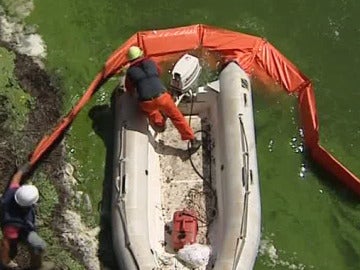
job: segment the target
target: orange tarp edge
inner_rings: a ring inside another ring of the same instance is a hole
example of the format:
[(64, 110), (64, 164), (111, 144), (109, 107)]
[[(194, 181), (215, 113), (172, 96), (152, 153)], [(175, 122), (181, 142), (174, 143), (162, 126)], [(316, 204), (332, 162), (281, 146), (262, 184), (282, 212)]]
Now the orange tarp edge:
[(63, 118), (50, 135), (45, 135), (30, 156), (31, 166), (40, 160), (43, 155), (66, 130), (81, 110), (103, 83), (112, 76), (118, 73), (127, 65), (126, 52), (130, 46), (135, 45), (142, 47), (146, 55), (151, 57), (158, 62), (165, 61), (170, 54), (186, 52), (199, 48), (203, 48), (220, 54), (224, 61), (236, 61), (249, 75), (256, 74), (265, 74), (279, 84), (289, 93), (297, 93), (302, 127), (304, 131), (305, 144), (314, 160), (348, 187), (360, 195), (360, 180), (323, 148), (319, 144), (318, 123), (314, 91), (310, 80), (300, 72), (297, 67), (293, 64), (265, 39), (245, 34), (201, 24), (168, 29), (137, 32), (132, 36), (109, 57), (101, 71), (97, 75), (85, 93), (69, 113)]

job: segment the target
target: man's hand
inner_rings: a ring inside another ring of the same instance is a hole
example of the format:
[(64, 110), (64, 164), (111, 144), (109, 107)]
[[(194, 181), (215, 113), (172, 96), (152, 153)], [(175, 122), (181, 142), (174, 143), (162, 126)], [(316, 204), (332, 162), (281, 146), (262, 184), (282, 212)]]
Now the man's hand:
[(22, 175), (29, 173), (31, 168), (31, 164), (28, 162), (24, 164), (17, 170), (22, 173)]
[(21, 179), (22, 181), (23, 176), (29, 173), (31, 169), (31, 165), (28, 161), (27, 163), (23, 164), (17, 171), (13, 176), (10, 183), (10, 186), (16, 185), (20, 185)]
[(8, 269), (15, 269), (19, 267), (18, 264), (11, 260), (10, 261), (9, 263), (5, 265)]

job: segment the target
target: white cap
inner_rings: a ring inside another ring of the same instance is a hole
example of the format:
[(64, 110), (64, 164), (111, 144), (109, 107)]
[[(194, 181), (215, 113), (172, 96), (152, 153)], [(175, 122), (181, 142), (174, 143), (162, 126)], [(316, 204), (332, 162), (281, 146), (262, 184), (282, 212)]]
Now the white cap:
[(39, 197), (39, 192), (37, 188), (33, 185), (23, 185), (17, 189), (15, 193), (15, 201), (21, 206), (26, 207), (30, 206), (34, 204), (38, 201)]

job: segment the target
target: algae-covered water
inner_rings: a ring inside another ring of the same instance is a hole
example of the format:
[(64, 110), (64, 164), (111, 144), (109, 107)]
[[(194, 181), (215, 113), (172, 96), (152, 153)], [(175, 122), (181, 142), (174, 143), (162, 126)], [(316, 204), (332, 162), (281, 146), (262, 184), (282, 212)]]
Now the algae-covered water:
[[(155, 1), (136, 0), (124, 1), (88, 1), (78, 0), (46, 1), (36, 0), (34, 11), (27, 20), (28, 24), (36, 25), (47, 46), (47, 69), (59, 78), (66, 93), (64, 113), (71, 108), (88, 86), (110, 54), (114, 50), (137, 31), (202, 23), (265, 37), (307, 75), (314, 84), (319, 116), (321, 144), (356, 174), (360, 176), (359, 153), (360, 146), (359, 101), (360, 24), (358, 19), (360, 4), (358, 0), (329, 1), (289, 0), (267, 1), (263, 0), (253, 1), (198, 1), (194, 0), (172, 1), (159, 0)], [(254, 89), (255, 115), (262, 200), (262, 243), (255, 269), (302, 269), (351, 270), (360, 269), (360, 213), (359, 200), (309, 160), (302, 148), (301, 135), (298, 125), (296, 98), (280, 93), (270, 94), (259, 86)], [(79, 188), (90, 194), (94, 211), (90, 214), (90, 222), (98, 224), (97, 203), (101, 201), (106, 153), (105, 144), (98, 132), (102, 127), (93, 127), (93, 121), (88, 114), (90, 109), (102, 104), (109, 104), (111, 92), (115, 84), (115, 79), (101, 89), (74, 122), (67, 138), (69, 156), (75, 165), (75, 173), (81, 184)], [(110, 124), (104, 118), (102, 125)]]

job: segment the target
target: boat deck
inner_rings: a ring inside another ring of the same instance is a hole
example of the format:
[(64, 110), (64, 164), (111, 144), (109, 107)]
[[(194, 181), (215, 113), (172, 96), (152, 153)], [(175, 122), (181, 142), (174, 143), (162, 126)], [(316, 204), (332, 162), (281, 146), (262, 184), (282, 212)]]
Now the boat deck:
[[(155, 138), (156, 143), (154, 148), (159, 157), (160, 172), (159, 173), (161, 202), (158, 202), (157, 209), (162, 210), (157, 212), (162, 217), (158, 217), (165, 225), (164, 231), (163, 254), (165, 256), (175, 254), (171, 246), (171, 232), (173, 215), (175, 211), (184, 209), (192, 209), (197, 212), (199, 229), (196, 242), (202, 244), (209, 244), (208, 232), (209, 226), (214, 219), (216, 212), (216, 197), (209, 187), (211, 173), (209, 144), (206, 134), (200, 132), (196, 133), (197, 138), (203, 140), (203, 146), (193, 153), (190, 160), (186, 141), (182, 141), (178, 132), (169, 119), (167, 121), (167, 127), (165, 132), (156, 135)], [(198, 116), (191, 116), (191, 126), (195, 132), (204, 129), (204, 124)], [(188, 269), (176, 261), (177, 269)], [(175, 260), (173, 258), (170, 269), (174, 269)], [(166, 269), (165, 264), (160, 269)], [(206, 178), (203, 181), (202, 177)]]

